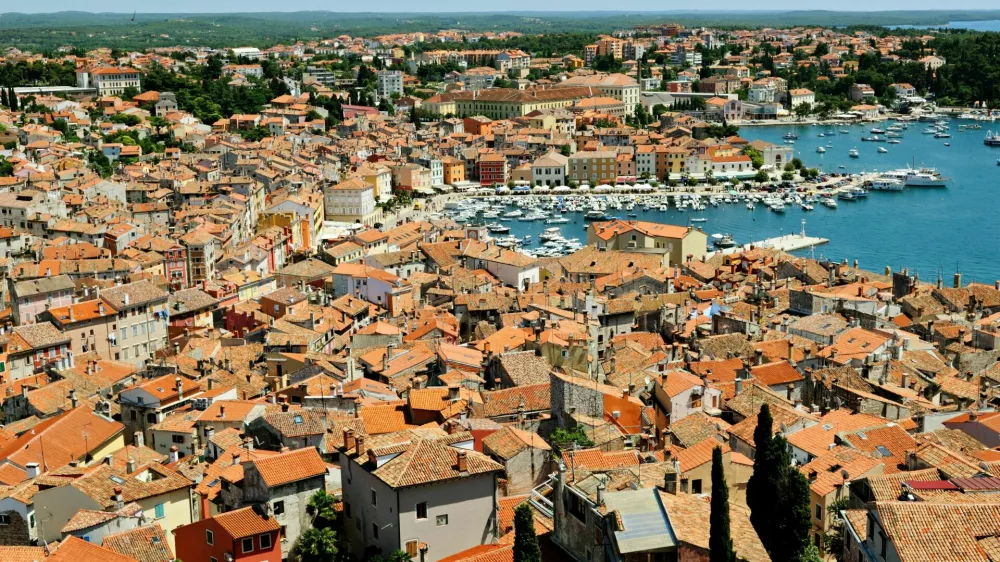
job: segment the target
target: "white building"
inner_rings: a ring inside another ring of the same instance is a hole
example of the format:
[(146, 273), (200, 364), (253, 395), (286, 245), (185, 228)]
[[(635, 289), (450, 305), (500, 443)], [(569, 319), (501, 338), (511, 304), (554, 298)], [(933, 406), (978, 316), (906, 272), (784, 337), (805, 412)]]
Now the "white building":
[(607, 96), (617, 99), (623, 103), (625, 114), (630, 116), (634, 115), (635, 107), (640, 101), (640, 86), (636, 80), (623, 74), (609, 74), (611, 75), (578, 76), (570, 78), (560, 83), (557, 87), (590, 87), (595, 88)]
[(789, 107), (793, 110), (803, 104), (808, 104), (811, 108), (815, 103), (815, 93), (809, 89), (803, 88), (789, 90), (788, 94), (790, 103)]
[(769, 84), (755, 84), (757, 83), (751, 85), (748, 93), (748, 101), (754, 103), (774, 103), (775, 101), (777, 92), (775, 88)]
[(360, 178), (354, 178), (324, 189), (325, 218), (329, 221), (354, 222), (358, 221), (369, 226), (375, 222), (376, 208), (376, 203), (373, 185)]
[(379, 97), (388, 98), (395, 94), (403, 96), (403, 73), (400, 71), (379, 71), (377, 74), (377, 92)]
[(131, 87), (141, 91), (141, 75), (138, 70), (130, 68), (110, 67), (101, 67), (96, 69), (77, 71), (77, 86), (83, 88), (95, 88), (100, 96), (113, 95), (121, 95), (125, 89)]
[(230, 48), (233, 58), (237, 58), (242, 57), (246, 59), (255, 61), (259, 60), (263, 57), (262, 52), (257, 48), (251, 47)]
[(568, 158), (557, 152), (550, 152), (536, 159), (532, 164), (532, 183), (536, 185), (555, 186), (560, 186), (565, 184), (565, 178)]

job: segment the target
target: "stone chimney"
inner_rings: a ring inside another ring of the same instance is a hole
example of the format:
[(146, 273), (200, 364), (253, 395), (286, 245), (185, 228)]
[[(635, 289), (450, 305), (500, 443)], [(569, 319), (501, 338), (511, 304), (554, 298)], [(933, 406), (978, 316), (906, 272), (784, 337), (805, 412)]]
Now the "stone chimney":
[(71, 407), (74, 409), (78, 407), (78, 402), (77, 393), (75, 389), (72, 389), (69, 394), (69, 398), (71, 402)]
[(954, 275), (953, 283), (953, 287), (956, 288), (961, 288), (962, 284), (962, 277), (961, 273), (957, 272)]
[(467, 457), (467, 452), (463, 450), (457, 452), (457, 470), (463, 473), (468, 472)]
[(135, 472), (135, 462), (134, 458), (130, 457), (127, 459), (126, 470), (127, 474), (131, 474)]
[(178, 396), (178, 400), (183, 400), (183, 390), (182, 381), (181, 377), (175, 377), (175, 385)]
[(39, 463), (32, 462), (25, 465), (27, 476), (30, 479), (36, 478), (39, 474)]
[(356, 440), (354, 430), (350, 428), (343, 428), (344, 441), (345, 449), (348, 450), (353, 449), (356, 445)]
[(205, 429), (205, 436), (207, 442), (209, 440), (214, 436), (215, 430), (214, 426), (207, 426)]
[(120, 510), (124, 508), (124, 500), (122, 490), (120, 487), (115, 487), (113, 496), (115, 504), (115, 509)]
[(240, 452), (235, 450), (232, 454), (232, 465), (235, 466), (240, 464)]
[(448, 386), (448, 400), (454, 402), (459, 400), (460, 396), (460, 388), (458, 384), (453, 384)]
[(359, 457), (365, 454), (366, 449), (365, 448), (365, 438), (363, 435), (359, 435), (356, 440), (356, 444), (355, 451), (356, 456)]
[(144, 433), (141, 431), (135, 431), (133, 437), (134, 437), (133, 442), (135, 446), (140, 447), (144, 447)]
[(763, 364), (763, 350), (759, 349), (755, 349), (754, 351), (755, 357), (754, 364), (755, 366), (759, 366)]
[(176, 463), (179, 459), (179, 454), (178, 449), (176, 445), (170, 447), (169, 454), (169, 463)]

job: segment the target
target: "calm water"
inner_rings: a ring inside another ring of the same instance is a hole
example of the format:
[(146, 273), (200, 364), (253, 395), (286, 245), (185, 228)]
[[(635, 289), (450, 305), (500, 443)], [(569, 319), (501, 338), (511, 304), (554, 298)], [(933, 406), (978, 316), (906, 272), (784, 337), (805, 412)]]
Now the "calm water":
[[(925, 280), (933, 280), (941, 270), (947, 280), (957, 268), (967, 281), (992, 282), (1000, 277), (1000, 233), (997, 228), (1000, 149), (984, 146), (982, 140), (990, 124), (983, 124), (983, 130), (958, 131), (959, 120), (951, 125), (952, 139), (938, 139), (920, 133), (927, 125), (913, 122), (899, 144), (861, 142), (860, 137), (868, 135), (873, 124), (849, 127), (850, 134), (837, 134), (822, 138), (816, 136), (828, 128), (809, 126), (742, 127), (739, 135), (749, 140), (760, 139), (781, 145), (783, 136), (789, 129), (800, 135), (794, 150), (806, 165), (830, 172), (859, 172), (902, 168), (909, 164), (932, 166), (951, 179), (947, 188), (908, 188), (902, 192), (871, 192), (868, 197), (854, 202), (842, 201), (836, 211), (817, 204), (811, 213), (786, 204), (786, 213), (777, 214), (760, 205), (752, 212), (741, 203), (708, 208), (703, 212), (678, 212), (673, 206), (666, 212), (634, 210), (640, 220), (686, 225), (691, 217), (706, 217), (708, 222), (698, 223), (707, 233), (730, 233), (741, 243), (800, 231), (802, 218), (807, 220), (806, 233), (830, 239), (830, 243), (813, 249), (816, 258), (859, 260), (860, 267), (880, 272), (887, 266), (915, 271)], [(566, 214), (573, 222), (561, 225), (564, 237), (587, 239), (583, 214)], [(554, 224), (514, 221), (504, 222), (515, 236), (533, 235)], [(862, 157), (849, 159), (848, 150), (857, 147)], [(608, 214), (626, 218), (627, 210), (609, 210)], [(821, 155), (814, 151), (832, 141), (833, 146)], [(888, 154), (877, 154), (878, 145), (887, 148)], [(798, 254), (810, 255), (808, 249)]]
[(982, 20), (980, 21), (966, 21), (950, 22), (945, 25), (919, 26), (911, 25), (888, 26), (895, 29), (925, 29), (948, 28), (954, 28), (967, 29), (979, 31), (1000, 31), (1000, 20)]

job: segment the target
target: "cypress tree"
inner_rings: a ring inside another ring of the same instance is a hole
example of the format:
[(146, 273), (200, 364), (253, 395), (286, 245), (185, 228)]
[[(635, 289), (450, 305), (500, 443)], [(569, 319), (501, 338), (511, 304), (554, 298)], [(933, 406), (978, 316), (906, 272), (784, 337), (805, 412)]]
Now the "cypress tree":
[(712, 481), (709, 550), (709, 562), (736, 562), (737, 558), (733, 546), (730, 531), (730, 518), (728, 493), (723, 464), (722, 451), (720, 447), (714, 447), (712, 458)]
[(8, 100), (9, 106), (12, 111), (17, 111), (19, 107), (19, 101), (16, 94), (12, 88), (8, 88)]
[(6, 89), (0, 87), (0, 104), (4, 107), (9, 107), (8, 96)]
[(770, 458), (773, 421), (768, 405), (764, 403), (761, 407), (757, 417), (757, 425), (754, 431), (754, 443), (755, 451), (753, 471), (747, 485), (747, 504), (751, 511), (750, 520), (765, 548), (769, 550), (774, 503), (776, 498), (775, 491), (768, 486), (771, 478), (768, 472), (774, 469)]
[[(797, 562), (802, 560), (810, 544), (811, 521), (810, 516), (811, 494), (809, 485), (802, 473), (791, 466), (786, 466), (782, 495), (778, 497), (780, 505), (776, 514), (780, 520), (772, 547), (771, 556), (773, 560), (786, 560)], [(773, 447), (781, 446), (787, 450), (786, 442), (783, 436), (777, 436), (773, 441)]]
[(540, 549), (534, 526), (534, 516), (533, 511), (529, 504), (526, 502), (519, 505), (515, 510), (514, 526), (515, 536), (513, 550), (513, 562), (541, 562), (542, 558)]

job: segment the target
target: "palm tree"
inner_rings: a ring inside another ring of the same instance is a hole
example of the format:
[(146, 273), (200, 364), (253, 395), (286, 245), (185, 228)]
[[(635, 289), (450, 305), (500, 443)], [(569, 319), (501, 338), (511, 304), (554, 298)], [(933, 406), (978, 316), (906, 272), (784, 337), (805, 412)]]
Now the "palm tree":
[(296, 549), (299, 559), (303, 562), (332, 562), (337, 554), (336, 536), (332, 529), (326, 528), (321, 529), (317, 528), (307, 529), (300, 537)]
[(335, 500), (333, 496), (327, 493), (323, 490), (318, 490), (310, 499), (307, 505), (306, 510), (309, 515), (313, 517), (313, 523), (316, 528), (331, 528), (336, 518), (336, 513), (334, 509)]

